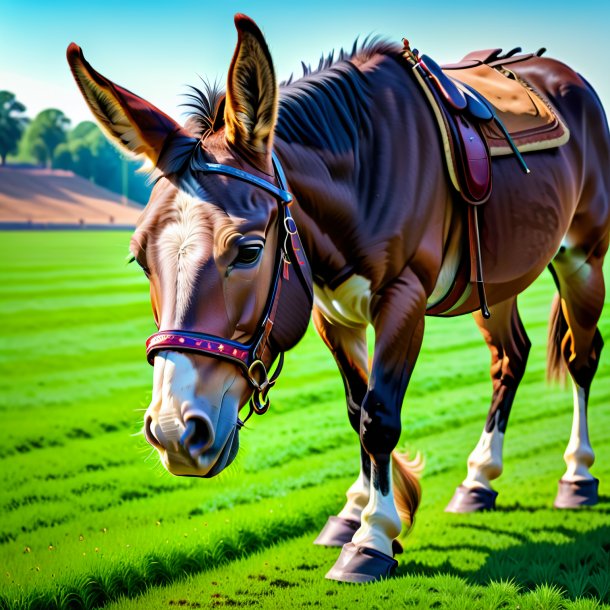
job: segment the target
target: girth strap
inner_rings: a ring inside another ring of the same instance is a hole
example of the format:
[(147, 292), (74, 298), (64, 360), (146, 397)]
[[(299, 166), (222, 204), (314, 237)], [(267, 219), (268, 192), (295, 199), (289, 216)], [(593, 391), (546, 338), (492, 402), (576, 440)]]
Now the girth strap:
[(468, 226), (470, 250), (470, 260), (471, 266), (470, 277), (470, 281), (476, 283), (481, 313), (485, 319), (489, 319), (491, 315), (487, 303), (486, 295), (485, 291), (480, 246), (480, 236), (478, 222), (479, 206), (468, 205)]

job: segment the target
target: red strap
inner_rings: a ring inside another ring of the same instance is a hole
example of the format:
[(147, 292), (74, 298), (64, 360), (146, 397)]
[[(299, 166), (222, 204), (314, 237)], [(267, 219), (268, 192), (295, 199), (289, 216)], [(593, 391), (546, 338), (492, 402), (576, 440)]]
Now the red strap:
[(165, 349), (177, 349), (183, 351), (192, 351), (225, 358), (233, 360), (247, 368), (248, 364), (248, 349), (244, 346), (238, 343), (229, 340), (225, 341), (213, 338), (190, 336), (182, 331), (162, 331), (155, 333), (148, 338), (146, 342), (146, 346), (147, 358), (150, 364), (153, 364), (154, 354), (159, 351)]

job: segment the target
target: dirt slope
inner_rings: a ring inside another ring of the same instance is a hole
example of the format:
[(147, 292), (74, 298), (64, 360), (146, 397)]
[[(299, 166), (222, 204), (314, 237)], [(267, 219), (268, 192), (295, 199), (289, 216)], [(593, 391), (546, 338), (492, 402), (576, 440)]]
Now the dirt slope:
[(124, 206), (120, 196), (68, 171), (51, 170), (34, 168), (0, 168), (0, 224), (46, 225), (105, 226), (121, 225), (134, 226), (141, 211), (142, 207), (130, 201)]

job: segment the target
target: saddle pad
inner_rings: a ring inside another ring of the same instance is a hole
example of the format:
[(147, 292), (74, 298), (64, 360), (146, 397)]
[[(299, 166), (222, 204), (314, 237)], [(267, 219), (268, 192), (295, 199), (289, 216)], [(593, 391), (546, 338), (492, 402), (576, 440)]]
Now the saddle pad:
[[(471, 87), (486, 98), (494, 108), (498, 117), (502, 121), (520, 152), (528, 152), (547, 149), (560, 146), (569, 140), (569, 130), (546, 101), (538, 94), (522, 79), (505, 67), (495, 69), (485, 63), (472, 66), (461, 67), (444, 66), (443, 71), (446, 75)], [(492, 156), (509, 155), (513, 152), (502, 134), (493, 121), (479, 125), (486, 139)]]

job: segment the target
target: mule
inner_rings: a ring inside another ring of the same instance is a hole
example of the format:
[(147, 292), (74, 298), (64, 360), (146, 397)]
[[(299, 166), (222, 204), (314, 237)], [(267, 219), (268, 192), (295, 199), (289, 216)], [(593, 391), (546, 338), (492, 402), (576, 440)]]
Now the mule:
[[(464, 208), (449, 182), (442, 160), (441, 142), (429, 108), (397, 45), (372, 41), (279, 88), (270, 53), (260, 29), (245, 15), (234, 18), (238, 36), (224, 95), (215, 90), (192, 93), (196, 114), (183, 127), (157, 108), (96, 72), (73, 43), (68, 49), (68, 61), (81, 92), (107, 136), (122, 149), (145, 160), (156, 173), (155, 187), (131, 241), (131, 253), (149, 278), (152, 308), (159, 332), (148, 340), (148, 357), (154, 365), (153, 397), (145, 416), (145, 434), (170, 473), (211, 478), (229, 465), (238, 451), (242, 408), (263, 413), (278, 372), (270, 373), (273, 362), (300, 340), (313, 314), (314, 325), (335, 358), (344, 382), (349, 420), (360, 441), (360, 475), (348, 491), (345, 507), (330, 519), (316, 542), (343, 547), (327, 577), (350, 582), (365, 582), (391, 575), (402, 520), (410, 525), (421, 495), (415, 465), (395, 451), (401, 432), (400, 407), (421, 346), (426, 313), (453, 284), (463, 255)], [(565, 366), (574, 385), (574, 426), (566, 454), (560, 505), (594, 503), (593, 453), (587, 434), (587, 401), (603, 343), (597, 326), (604, 300), (603, 260), (609, 244), (610, 140), (602, 106), (592, 89), (575, 71), (552, 59), (536, 57), (514, 68), (559, 111), (572, 135), (562, 148), (525, 155), (532, 174), (525, 176), (509, 157), (493, 161), (494, 190), (481, 216), (481, 250), (491, 319), (484, 318), (471, 285), (451, 315), (472, 313), (492, 353), (493, 399), (481, 440), (469, 459), (468, 475), (449, 509), (468, 510), (488, 507), (492, 481), (502, 470), (502, 443), (510, 409), (524, 371), (530, 345), (517, 309), (517, 297), (548, 265), (557, 284), (549, 342), (551, 374)], [(374, 327), (374, 353), (368, 361), (366, 326)]]

